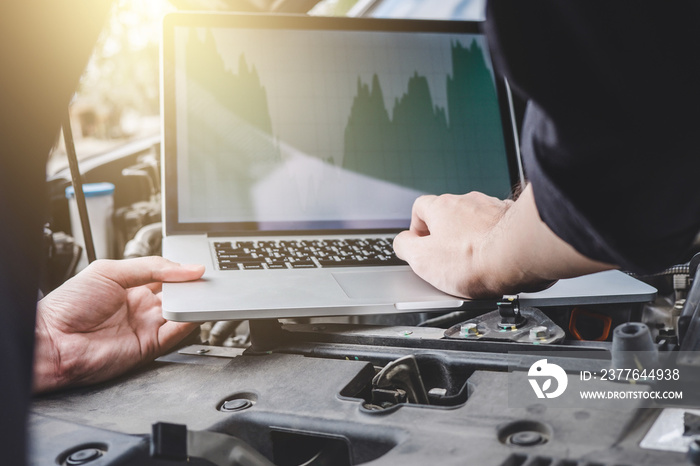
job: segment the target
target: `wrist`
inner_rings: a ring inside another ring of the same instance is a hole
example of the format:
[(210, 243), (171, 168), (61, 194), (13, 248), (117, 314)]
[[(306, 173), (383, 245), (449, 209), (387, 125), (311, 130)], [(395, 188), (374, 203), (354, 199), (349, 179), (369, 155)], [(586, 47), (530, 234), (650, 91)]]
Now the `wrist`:
[(557, 280), (613, 268), (612, 265), (599, 263), (584, 257), (553, 233), (545, 223), (540, 219), (531, 186), (527, 186), (517, 201), (511, 203), (491, 230), (480, 251), (481, 274), (484, 278), (484, 288), (492, 295), (515, 294), (521, 292), (539, 291), (550, 286)]
[(471, 274), (473, 281), (471, 285), (474, 297), (497, 297), (509, 293), (513, 283), (512, 270), (508, 265), (509, 255), (503, 249), (507, 240), (504, 234), (513, 206), (513, 202), (504, 202), (501, 214), (497, 217), (473, 255), (472, 261), (475, 273)]
[(481, 288), (484, 296), (501, 296), (505, 294), (515, 294), (520, 292), (539, 291), (552, 285), (558, 277), (553, 276), (545, 265), (550, 259), (547, 252), (553, 253), (546, 240), (543, 248), (542, 242), (546, 237), (542, 230), (543, 225), (537, 212), (531, 190), (528, 185), (517, 201), (505, 201), (501, 215), (497, 218), (484, 239), (478, 252), (478, 271), (477, 276), (481, 277)]

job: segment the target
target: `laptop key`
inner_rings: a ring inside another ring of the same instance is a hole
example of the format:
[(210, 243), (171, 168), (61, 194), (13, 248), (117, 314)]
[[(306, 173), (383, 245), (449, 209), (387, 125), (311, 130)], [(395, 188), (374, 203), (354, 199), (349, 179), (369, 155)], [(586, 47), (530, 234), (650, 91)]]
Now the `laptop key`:
[(238, 264), (236, 263), (225, 263), (219, 265), (220, 270), (239, 270)]
[(388, 259), (381, 260), (382, 264), (380, 265), (408, 265), (408, 263), (394, 256)]
[(318, 261), (321, 266), (325, 268), (326, 267), (350, 267), (360, 265), (359, 261), (353, 260), (337, 260), (319, 259)]
[(270, 269), (285, 269), (287, 268), (286, 264), (288, 263), (284, 261), (270, 261), (268, 262), (267, 263), (267, 268)]
[(294, 262), (290, 262), (292, 268), (316, 268), (317, 266), (313, 261), (309, 260), (299, 260)]
[(243, 262), (242, 264), (241, 262), (242, 269), (247, 270), (255, 270), (260, 269), (260, 270), (264, 269), (262, 263), (258, 262)]
[(371, 266), (388, 265), (392, 265), (387, 262), (388, 261), (383, 261), (379, 259), (369, 258), (370, 259), (365, 259), (357, 262), (358, 267), (359, 266)]
[(251, 254), (239, 253), (232, 253), (228, 254), (224, 254), (218, 255), (218, 258), (221, 263), (225, 260), (234, 260), (238, 262), (240, 262), (249, 259), (253, 259), (256, 257)]

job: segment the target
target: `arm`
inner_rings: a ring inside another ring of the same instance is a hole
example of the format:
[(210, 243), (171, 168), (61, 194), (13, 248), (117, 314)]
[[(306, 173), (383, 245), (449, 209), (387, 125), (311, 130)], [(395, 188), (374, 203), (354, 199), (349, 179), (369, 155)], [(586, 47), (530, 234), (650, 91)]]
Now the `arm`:
[(414, 204), (410, 229), (399, 234), (393, 243), (398, 256), (407, 261), (418, 275), (439, 289), (454, 295), (477, 298), (541, 289), (556, 280), (614, 268), (614, 266), (591, 260), (579, 253), (553, 233), (539, 217), (531, 186), (527, 186), (517, 201), (502, 201), (477, 192), (462, 195), (422, 196)]
[[(689, 260), (693, 242), (700, 228), (700, 192), (697, 188), (700, 159), (697, 155), (697, 117), (688, 119), (700, 105), (700, 67), (692, 65), (686, 57), (700, 56), (700, 42), (692, 24), (697, 24), (700, 13), (697, 2), (681, 2), (672, 9), (660, 9), (651, 4), (638, 4), (632, 18), (625, 2), (545, 1), (489, 0), (485, 27), (496, 68), (505, 75), (514, 92), (529, 102), (519, 139), (523, 165), (534, 190), (539, 216), (555, 234), (586, 256), (640, 274), (650, 274)], [(650, 25), (654, 25), (655, 34), (649, 34)], [(655, 66), (648, 66), (651, 55)]]
[(130, 260), (116, 261), (98, 260), (37, 303), (37, 314), (33, 392), (47, 391), (71, 385), (84, 385), (103, 381), (121, 374), (164, 353), (193, 330), (198, 324), (169, 322), (162, 318), (160, 292), (162, 282), (196, 280), (203, 274), (204, 267), (179, 265), (159, 257), (151, 257)]

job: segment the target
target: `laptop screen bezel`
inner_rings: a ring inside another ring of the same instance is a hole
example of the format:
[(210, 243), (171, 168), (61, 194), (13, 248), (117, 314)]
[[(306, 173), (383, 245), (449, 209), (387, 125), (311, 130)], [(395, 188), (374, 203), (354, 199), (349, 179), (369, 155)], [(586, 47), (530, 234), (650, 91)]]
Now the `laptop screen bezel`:
[[(410, 211), (405, 220), (381, 221), (361, 221), (362, 227), (344, 225), (339, 229), (337, 221), (291, 222), (181, 222), (179, 218), (178, 197), (177, 150), (175, 104), (175, 32), (177, 27), (245, 28), (249, 29), (369, 31), (446, 33), (455, 33), (483, 35), (483, 23), (476, 21), (446, 21), (432, 20), (324, 17), (292, 15), (249, 14), (233, 13), (170, 13), (163, 18), (163, 37), (161, 49), (161, 91), (162, 141), (163, 210), (166, 235), (175, 234), (252, 235), (307, 234), (368, 233), (393, 233), (407, 228), (410, 221)], [(495, 69), (497, 95), (511, 186), (516, 186), (521, 180), (516, 148), (516, 140), (505, 82)]]

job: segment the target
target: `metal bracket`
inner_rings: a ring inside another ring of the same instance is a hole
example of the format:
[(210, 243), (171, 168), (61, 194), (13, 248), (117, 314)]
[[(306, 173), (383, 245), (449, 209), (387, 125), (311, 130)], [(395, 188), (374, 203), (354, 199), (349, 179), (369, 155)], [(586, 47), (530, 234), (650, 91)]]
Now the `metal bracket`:
[(564, 339), (565, 333), (563, 329), (557, 325), (539, 309), (531, 307), (521, 307), (517, 306), (517, 315), (523, 322), (520, 326), (514, 325), (504, 325), (501, 309), (479, 316), (447, 329), (444, 333), (445, 337), (451, 339), (506, 341), (521, 343), (529, 343), (535, 345), (556, 343)]

